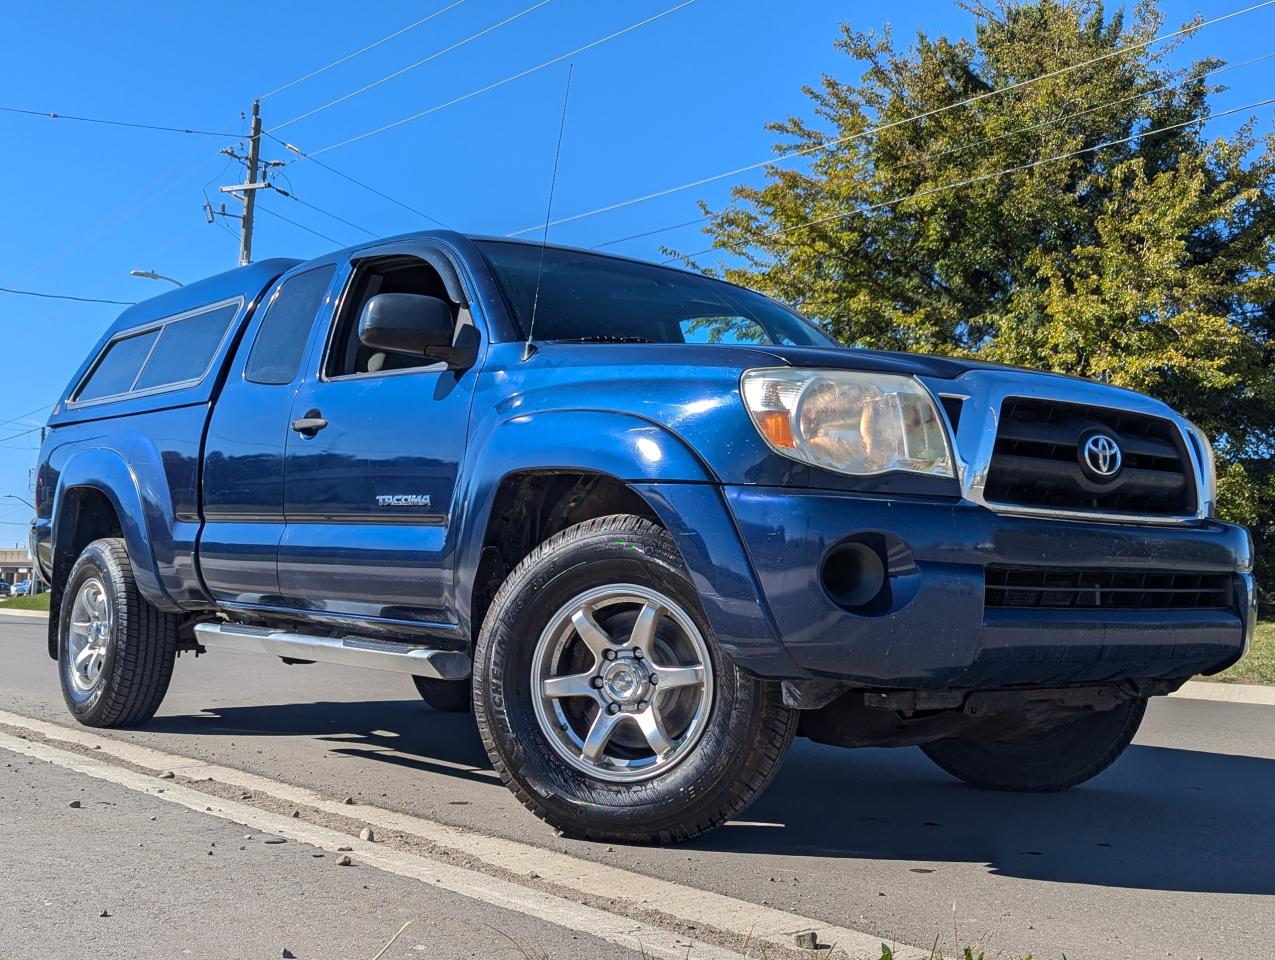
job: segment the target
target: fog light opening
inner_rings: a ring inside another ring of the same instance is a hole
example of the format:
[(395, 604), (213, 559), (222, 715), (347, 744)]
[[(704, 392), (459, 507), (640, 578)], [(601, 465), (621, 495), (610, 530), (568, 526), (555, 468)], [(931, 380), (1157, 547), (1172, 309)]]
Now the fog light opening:
[(836, 546), (826, 554), (822, 567), (821, 577), (824, 589), (837, 605), (852, 612), (873, 613), (879, 607), (888, 606), (888, 581), (885, 561), (878, 551), (864, 542), (856, 541), (845, 541)]

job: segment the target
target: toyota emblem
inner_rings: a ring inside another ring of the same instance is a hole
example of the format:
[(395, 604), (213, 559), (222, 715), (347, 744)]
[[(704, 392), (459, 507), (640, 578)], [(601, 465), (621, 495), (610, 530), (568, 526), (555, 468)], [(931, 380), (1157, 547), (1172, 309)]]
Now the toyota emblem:
[(1122, 464), (1122, 453), (1119, 445), (1113, 437), (1103, 433), (1094, 433), (1084, 443), (1081, 451), (1083, 463), (1093, 475), (1104, 480), (1113, 478), (1120, 471)]

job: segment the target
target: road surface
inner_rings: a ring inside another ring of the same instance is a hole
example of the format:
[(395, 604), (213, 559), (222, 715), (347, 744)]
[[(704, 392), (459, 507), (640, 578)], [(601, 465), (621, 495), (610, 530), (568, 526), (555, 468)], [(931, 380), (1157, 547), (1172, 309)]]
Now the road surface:
[[(467, 843), (508, 840), (663, 881), (718, 895), (712, 903), (775, 908), (882, 940), (928, 948), (937, 935), (951, 953), (954, 924), (961, 941), (986, 946), (988, 958), (1233, 958), (1266, 956), (1275, 934), (1275, 707), (1157, 699), (1134, 746), (1109, 772), (1070, 793), (1048, 797), (984, 793), (954, 782), (913, 749), (848, 751), (798, 740), (776, 783), (741, 819), (687, 846), (634, 848), (564, 840), (523, 810), (491, 772), (471, 718), (432, 712), (418, 699), (408, 677), (320, 665), (288, 666), (267, 657), (221, 652), (179, 660), (170, 692), (155, 721), (140, 731), (93, 731), (120, 745), (137, 745), (309, 789), (336, 803), (349, 796), (361, 809), (400, 812), (463, 831)], [(261, 950), (243, 956), (280, 956), (281, 936), (268, 933), (282, 903), (309, 930), (308, 911), (339, 902), (348, 929), (315, 956), (373, 956), (377, 940), (397, 919), (419, 914), (459, 956), (520, 956), (495, 947), (489, 927), (504, 924), (534, 945), (534, 957), (623, 956), (612, 940), (596, 951), (586, 935), (463, 897), (444, 900), (410, 894), (411, 881), (363, 866), (343, 872), (295, 844), (277, 864), (258, 845), (236, 850), (246, 830), (190, 812), (158, 814), (156, 798), (109, 793), (111, 830), (82, 838), (72, 827), (102, 814), (58, 807), (84, 785), (81, 775), (0, 752), (0, 759), (26, 768), (0, 782), (6, 808), (26, 794), (45, 806), (0, 832), (0, 849), (27, 851), (6, 864), (6, 885), (19, 875), (26, 906), (0, 898), (0, 929), (29, 928), (46, 945), (65, 934), (97, 956), (106, 920), (92, 915), (102, 897), (78, 899), (74, 924), (49, 924), (31, 904), (58, 898), (106, 868), (118, 883), (165, 885), (165, 864), (225, 834), (228, 846), (213, 883), (179, 870), (172, 882), (188, 923), (240, 916)], [(71, 727), (44, 644), (45, 623), (0, 616), (0, 711)], [(134, 834), (148, 825), (161, 849), (135, 853)], [(288, 885), (269, 884), (262, 864), (271, 864)], [(167, 915), (154, 913), (149, 930), (159, 937)], [(135, 919), (129, 936), (143, 936), (147, 923)], [(42, 955), (29, 943), (13, 956)]]

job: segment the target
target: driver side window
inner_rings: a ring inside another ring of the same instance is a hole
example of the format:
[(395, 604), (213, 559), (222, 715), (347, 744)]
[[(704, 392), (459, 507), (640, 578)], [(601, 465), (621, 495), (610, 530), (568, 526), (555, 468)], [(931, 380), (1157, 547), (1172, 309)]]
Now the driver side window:
[[(350, 284), (349, 293), (335, 319), (335, 325), (324, 366), (324, 375), (327, 379), (382, 373), (400, 370), (438, 366), (439, 361), (425, 356), (377, 350), (366, 347), (359, 340), (359, 320), (364, 306), (370, 298), (383, 293), (408, 293), (435, 297), (450, 303), (444, 282), (435, 269), (423, 261), (412, 257), (400, 256), (371, 261), (358, 267)], [(453, 319), (457, 313), (453, 304)]]

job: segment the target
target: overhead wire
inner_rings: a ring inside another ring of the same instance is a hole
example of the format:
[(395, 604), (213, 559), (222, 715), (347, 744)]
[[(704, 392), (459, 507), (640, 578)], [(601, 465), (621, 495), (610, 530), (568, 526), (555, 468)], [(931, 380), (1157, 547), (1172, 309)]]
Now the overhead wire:
[(0, 293), (27, 296), (39, 298), (60, 300), (130, 306), (135, 305), (136, 301), (124, 301), (109, 299), (85, 297), (19, 289), (0, 286)]
[(257, 100), (264, 100), (325, 72), (362, 54), (384, 43), (408, 32), (461, 5), (466, 0), (456, 0), (452, 3), (408, 25), (357, 50), (259, 96)]
[(467, 37), (372, 82), (270, 128), (271, 132), (276, 132), (362, 94), (382, 84), (405, 74), (420, 67), (521, 18), (548, 4), (551, 0), (539, 0), (532, 5)]
[[(1161, 35), (1118, 48), (1081, 62), (1063, 67), (939, 107), (886, 123), (871, 125), (860, 131), (742, 166), (554, 220), (548, 225), (556, 226), (592, 217), (733, 177), (788, 160), (800, 157), (893, 128), (927, 119), (1050, 79), (1190, 33), (1197, 31), (1274, 4), (1275, 0), (1262, 0), (1256, 4)], [(511, 237), (540, 230), (544, 225), (538, 223), (506, 234)], [(356, 137), (324, 149), (334, 149), (361, 138)]]
[[(783, 235), (831, 221), (890, 207), (906, 202), (991, 180), (1127, 143), (1157, 134), (1207, 123), (1223, 117), (1275, 103), (1275, 96), (1263, 100), (1173, 124), (1142, 131), (1117, 139), (1027, 163), (937, 186), (903, 196), (813, 219), (798, 224), (762, 233), (761, 240)], [(662, 264), (687, 263), (694, 258), (723, 248), (715, 246), (702, 250), (665, 259)]]
[(223, 138), (237, 136), (232, 133), (145, 123), (75, 115), (6, 106), (0, 106), (0, 112), (34, 116), (54, 120), (62, 120), (175, 133)]
[[(317, 150), (304, 151), (294, 145), (287, 145), (303, 159), (313, 159), (318, 156), (398, 127), (486, 93), (568, 59), (659, 20), (692, 4), (696, 0), (681, 0), (683, 1), (656, 14), (548, 60), (452, 99), (403, 118), (321, 148)], [(1268, 3), (1275, 3), (1275, 0), (1264, 0)]]
[[(1275, 53), (1269, 53), (1234, 64), (1230, 64), (1134, 94), (1110, 100), (1078, 112), (1042, 121), (993, 136), (970, 141), (941, 150), (923, 154), (897, 164), (894, 169), (902, 169), (933, 161), (955, 153), (960, 153), (1044, 128), (1051, 127), (1119, 105), (1148, 97), (1195, 82), (1199, 82), (1211, 77), (1275, 58)], [(590, 249), (597, 249), (709, 222), (712, 216), (702, 216), (697, 218), (617, 238), (593, 245)]]

